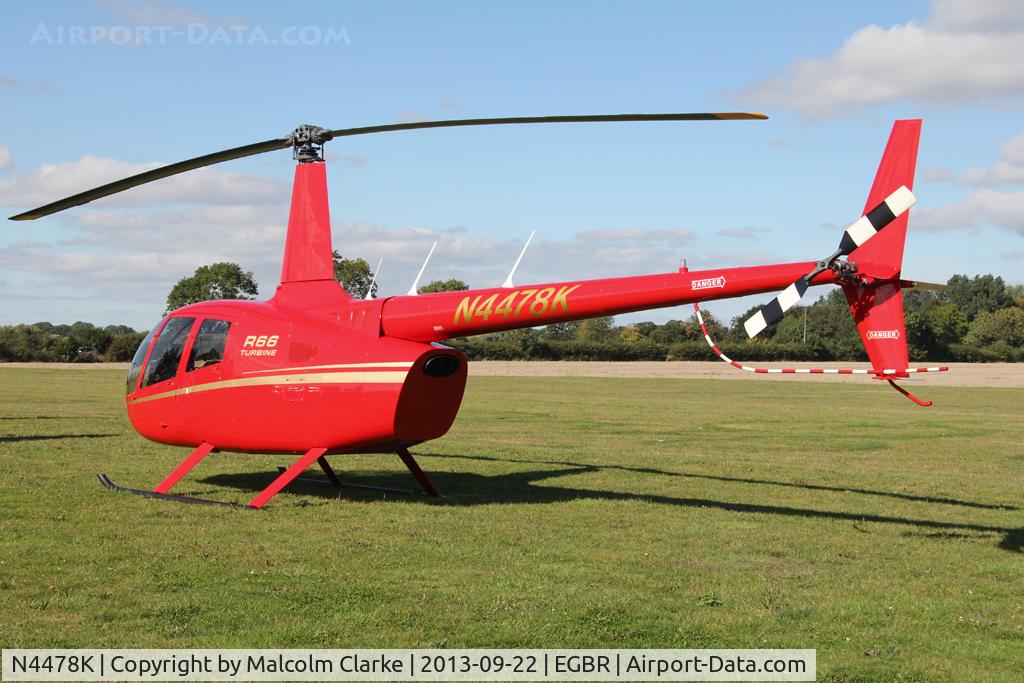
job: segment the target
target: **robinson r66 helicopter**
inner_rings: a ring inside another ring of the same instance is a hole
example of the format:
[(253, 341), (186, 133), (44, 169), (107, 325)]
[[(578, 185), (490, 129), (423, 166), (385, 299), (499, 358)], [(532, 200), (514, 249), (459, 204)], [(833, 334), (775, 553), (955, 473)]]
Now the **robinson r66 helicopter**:
[(868, 371), (914, 399), (894, 382), (912, 373), (946, 368), (908, 368), (901, 289), (915, 284), (900, 277), (921, 121), (896, 121), (861, 217), (846, 230), (837, 249), (818, 261), (670, 273), (371, 299), (352, 298), (334, 278), (323, 144), (335, 138), (403, 130), (482, 125), (599, 122), (756, 120), (768, 117), (753, 113), (699, 113), (562, 116), (430, 121), (333, 130), (303, 124), (289, 135), (178, 162), (98, 187), (12, 217), (13, 221), (35, 219), (172, 175), (234, 159), (291, 147), (296, 165), (280, 283), (269, 301), (211, 301), (189, 305), (172, 312), (142, 341), (129, 369), (126, 402), (129, 419), (139, 433), (155, 441), (194, 449), (153, 491), (123, 488), (98, 475), (106, 487), (143, 495), (218, 506), (225, 503), (167, 493), (179, 480), (212, 451), (300, 455), (246, 506), (259, 509), (315, 461), (334, 485), (342, 485), (325, 457), (343, 453), (397, 453), (428, 495), (439, 495), (407, 449), (447, 433), (460, 407), (467, 376), (467, 360), (461, 352), (438, 343), (451, 338), (773, 291), (785, 290), (745, 323), (751, 337), (777, 321), (811, 286), (835, 284), (843, 288), (873, 369)]

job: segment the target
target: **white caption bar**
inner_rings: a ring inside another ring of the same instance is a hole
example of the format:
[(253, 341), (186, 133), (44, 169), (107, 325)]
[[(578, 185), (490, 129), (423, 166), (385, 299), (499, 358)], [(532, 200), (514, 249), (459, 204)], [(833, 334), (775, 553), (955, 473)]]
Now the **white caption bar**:
[(4, 681), (234, 681), (239, 680), (284, 681), (672, 681), (813, 681), (816, 675), (816, 651), (812, 649), (660, 649), (631, 650), (589, 649), (360, 649), (346, 650), (258, 649), (7, 649), (2, 652), (2, 672)]

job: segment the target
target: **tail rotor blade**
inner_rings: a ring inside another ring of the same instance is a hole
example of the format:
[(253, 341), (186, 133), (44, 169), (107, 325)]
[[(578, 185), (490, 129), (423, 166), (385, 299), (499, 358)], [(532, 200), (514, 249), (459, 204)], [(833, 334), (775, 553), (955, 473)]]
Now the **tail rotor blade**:
[(931, 291), (942, 291), (949, 288), (949, 284), (934, 283), (916, 280), (900, 281), (903, 287), (919, 289)]
[(744, 327), (749, 337), (752, 338), (771, 325), (779, 321), (788, 310), (798, 303), (809, 287), (809, 276), (804, 276), (794, 282), (776, 297), (744, 322)]
[(826, 269), (840, 256), (848, 255), (909, 209), (917, 201), (907, 186), (901, 186), (878, 205), (851, 225), (845, 232), (838, 249), (831, 255), (818, 263), (818, 267), (814, 270), (796, 281), (756, 313), (744, 322), (744, 328), (751, 339), (782, 318), (784, 314), (802, 298), (814, 276)]
[(859, 219), (846, 230), (840, 244), (840, 255), (848, 255), (870, 239), (887, 225), (908, 210), (916, 201), (915, 197), (906, 186), (901, 186), (881, 203)]

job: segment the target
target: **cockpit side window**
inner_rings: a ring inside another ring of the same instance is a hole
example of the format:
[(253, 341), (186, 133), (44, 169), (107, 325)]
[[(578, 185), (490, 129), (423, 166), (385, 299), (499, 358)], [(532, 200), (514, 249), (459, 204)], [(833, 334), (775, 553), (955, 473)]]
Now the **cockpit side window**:
[(129, 370), (127, 381), (127, 393), (134, 391), (138, 377), (140, 373), (148, 350), (157, 330), (160, 327), (159, 322), (148, 334), (141, 343), (132, 360)]
[(145, 369), (143, 380), (141, 386), (144, 387), (170, 379), (176, 374), (188, 336), (194, 322), (195, 318), (170, 318), (166, 322), (157, 339)]
[(207, 319), (202, 322), (193, 344), (186, 368), (187, 372), (220, 363), (223, 359), (227, 338), (231, 323), (227, 321), (212, 319)]

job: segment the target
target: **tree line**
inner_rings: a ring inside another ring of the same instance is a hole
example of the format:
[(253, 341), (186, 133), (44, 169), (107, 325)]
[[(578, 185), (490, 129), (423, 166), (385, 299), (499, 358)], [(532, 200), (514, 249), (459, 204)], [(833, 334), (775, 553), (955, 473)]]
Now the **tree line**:
[[(1024, 362), (1024, 285), (1008, 286), (1001, 277), (989, 274), (976, 276), (954, 275), (943, 290), (904, 289), (907, 340), (911, 361)], [(449, 344), (465, 352), (470, 359), (521, 360), (706, 360), (712, 358), (695, 315), (661, 324), (646, 322), (617, 326), (609, 316), (452, 340)], [(838, 288), (809, 306), (795, 307), (777, 324), (750, 341), (743, 328), (743, 321), (757, 310), (756, 306), (725, 324), (708, 311), (702, 312), (710, 334), (725, 355), (749, 362), (794, 361), (851, 361), (867, 359), (843, 293)], [(98, 327), (84, 321), (64, 326), (44, 322), (0, 327), (0, 361), (129, 361), (145, 334), (122, 325)], [(189, 303), (214, 299), (252, 299), (258, 291), (253, 275), (232, 262), (200, 267), (193, 275), (179, 280), (168, 296), (166, 313)], [(334, 252), (335, 276), (353, 297), (377, 293), (370, 265), (363, 258), (348, 259)], [(422, 293), (469, 289), (464, 281), (452, 279), (431, 282), (418, 289)]]
[[(1012, 362), (1024, 361), (1024, 286), (1007, 286), (1002, 277), (955, 275), (941, 291), (915, 289), (903, 291), (908, 349), (911, 361)], [(662, 323), (643, 322), (616, 327), (612, 318), (598, 318), (454, 340), (450, 344), (462, 350), (472, 359), (603, 360), (703, 360), (713, 358), (695, 315)], [(792, 361), (862, 361), (868, 359), (842, 290), (836, 289), (814, 303), (791, 309), (780, 323), (762, 332), (756, 339), (748, 339), (742, 323), (760, 307), (756, 306), (724, 324), (705, 308), (701, 310), (710, 335), (724, 354), (737, 360), (755, 362)]]

